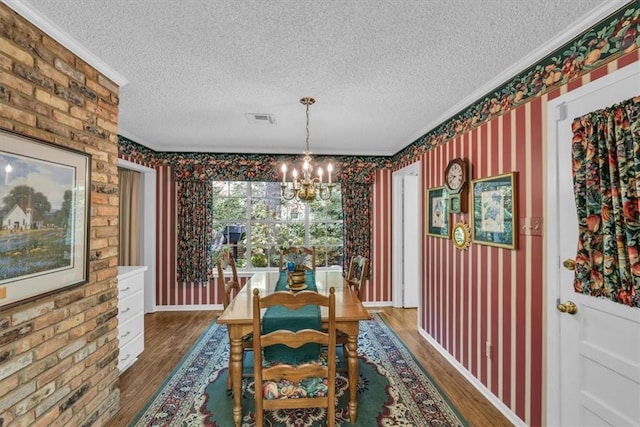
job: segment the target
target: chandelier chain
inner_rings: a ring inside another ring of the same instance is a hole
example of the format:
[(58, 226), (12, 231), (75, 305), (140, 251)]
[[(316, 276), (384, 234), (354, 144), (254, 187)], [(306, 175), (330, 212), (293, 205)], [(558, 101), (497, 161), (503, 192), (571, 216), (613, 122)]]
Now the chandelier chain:
[(309, 144), (310, 133), (309, 130), (309, 103), (306, 103), (306, 149), (305, 153), (308, 154), (310, 153)]

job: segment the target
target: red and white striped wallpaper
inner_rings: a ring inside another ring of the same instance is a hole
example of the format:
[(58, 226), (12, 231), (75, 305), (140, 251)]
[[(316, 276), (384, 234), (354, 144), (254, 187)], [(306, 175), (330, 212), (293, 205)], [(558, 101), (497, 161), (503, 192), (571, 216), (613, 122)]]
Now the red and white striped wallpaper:
[[(465, 252), (455, 249), (449, 240), (425, 235), (423, 231), (422, 256), (423, 269), (419, 326), (423, 329), (520, 418), (529, 425), (542, 425), (543, 383), (543, 365), (544, 237), (519, 234), (517, 250), (502, 249), (473, 243)], [(570, 83), (500, 116), (426, 153), (420, 158), (423, 196), (427, 188), (440, 186), (447, 162), (453, 157), (467, 157), (472, 165), (472, 178), (486, 177), (513, 171), (518, 173), (518, 197), (517, 214), (519, 218), (544, 218), (545, 209), (546, 105), (547, 101), (638, 60), (638, 49)], [(158, 228), (157, 281), (157, 306), (177, 309), (197, 306), (204, 309), (221, 303), (217, 287), (206, 284), (176, 282), (176, 201), (175, 184), (170, 166), (157, 167)], [(377, 171), (373, 192), (373, 229), (371, 278), (364, 301), (380, 305), (391, 304), (392, 294), (391, 249), (392, 170)], [(452, 222), (462, 220), (470, 222), (468, 213), (452, 216)], [(486, 357), (486, 342), (491, 345), (491, 358)]]
[(390, 304), (392, 300), (392, 228), (392, 170), (386, 169), (377, 171), (376, 178), (373, 188), (373, 215), (372, 232), (373, 240), (371, 244), (370, 278), (368, 282), (364, 300), (369, 303)]
[[(534, 409), (529, 394), (540, 391), (540, 374), (533, 379), (532, 371), (540, 373), (542, 366), (542, 295), (543, 237), (520, 234), (518, 238), (518, 250), (511, 250), (472, 243), (468, 249), (463, 251), (456, 249), (450, 240), (427, 236), (423, 244), (423, 286), (421, 327), (520, 417), (527, 420), (534, 411), (539, 422), (540, 406), (539, 395)], [(421, 160), (424, 189), (442, 185), (442, 176), (448, 160), (457, 157), (465, 157), (470, 161), (472, 179), (487, 177), (517, 170), (518, 218), (543, 217), (543, 180), (544, 172), (543, 149), (543, 103), (547, 101), (542, 96), (426, 153)], [(451, 224), (459, 221), (470, 222), (469, 214), (453, 214)], [(486, 357), (486, 344), (492, 345), (492, 359)]]

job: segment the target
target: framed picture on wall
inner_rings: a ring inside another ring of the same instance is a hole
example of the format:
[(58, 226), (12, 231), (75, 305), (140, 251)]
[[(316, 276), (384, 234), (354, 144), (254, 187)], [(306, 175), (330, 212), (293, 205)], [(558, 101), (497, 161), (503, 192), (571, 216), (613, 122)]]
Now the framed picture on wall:
[(429, 235), (448, 239), (450, 237), (449, 226), (450, 219), (448, 194), (444, 189), (444, 187), (438, 187), (427, 190), (426, 207), (426, 234)]
[(517, 172), (511, 172), (491, 177), (473, 180), (471, 184), (472, 202), (473, 206), (472, 215), (472, 241), (475, 243), (512, 249), (517, 249), (517, 196), (516, 192), (517, 186)]
[(0, 131), (0, 307), (12, 305), (16, 302), (41, 296), (84, 283), (88, 280), (88, 244), (89, 228), (91, 155), (5, 131)]

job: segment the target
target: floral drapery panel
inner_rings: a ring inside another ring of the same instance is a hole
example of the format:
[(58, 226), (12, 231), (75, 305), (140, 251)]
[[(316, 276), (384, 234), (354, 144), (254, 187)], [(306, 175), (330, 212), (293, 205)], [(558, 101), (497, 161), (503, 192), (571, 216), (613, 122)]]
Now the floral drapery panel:
[(211, 208), (212, 186), (211, 181), (184, 180), (177, 183), (177, 195), (178, 199), (177, 208), (178, 221), (177, 244), (177, 276), (179, 281), (187, 281), (202, 282), (206, 281), (210, 267), (210, 254), (212, 230), (211, 221)]
[(343, 227), (344, 229), (344, 253), (345, 261), (343, 265), (343, 269), (347, 269), (351, 258), (358, 255), (371, 259), (370, 253), (371, 249), (372, 198), (372, 183), (348, 182), (342, 184), (342, 198), (344, 217)]
[(574, 188), (579, 227), (578, 247), (576, 261), (574, 288), (576, 292), (603, 298), (634, 307), (640, 307), (640, 257), (639, 252), (640, 240), (640, 97), (636, 97), (608, 108), (590, 113), (574, 120), (572, 127), (573, 134), (572, 149)]

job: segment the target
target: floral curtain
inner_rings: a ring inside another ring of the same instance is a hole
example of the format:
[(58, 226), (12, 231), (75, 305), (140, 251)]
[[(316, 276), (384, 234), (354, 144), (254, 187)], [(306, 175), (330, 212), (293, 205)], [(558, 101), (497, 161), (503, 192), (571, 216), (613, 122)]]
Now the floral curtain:
[(211, 244), (210, 240), (212, 235), (211, 219), (212, 187), (211, 181), (207, 180), (202, 181), (196, 180), (183, 180), (177, 182), (177, 195), (178, 199), (177, 208), (178, 223), (177, 238), (177, 277), (179, 281), (187, 281), (202, 282), (206, 281), (211, 267)]
[(640, 97), (635, 97), (609, 108), (590, 113), (574, 120), (572, 127), (573, 134), (572, 149), (574, 189), (579, 225), (579, 234), (574, 286), (576, 292), (603, 298), (634, 307), (640, 307), (640, 220), (639, 216), (640, 190)]
[(342, 198), (344, 217), (343, 225), (344, 231), (344, 258), (343, 269), (346, 270), (352, 257), (359, 255), (371, 259), (370, 253), (372, 213), (372, 184), (365, 182), (346, 182), (342, 184)]

